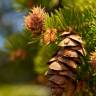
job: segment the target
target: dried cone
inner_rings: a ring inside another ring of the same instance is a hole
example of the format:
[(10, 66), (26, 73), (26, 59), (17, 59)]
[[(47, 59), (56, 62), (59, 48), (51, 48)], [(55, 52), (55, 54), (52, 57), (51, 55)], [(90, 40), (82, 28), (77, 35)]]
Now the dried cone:
[(60, 47), (59, 49), (49, 62), (48, 61), (49, 67), (48, 72), (46, 74), (48, 78), (49, 82), (49, 87), (51, 87), (52, 91), (52, 96), (73, 96), (76, 86), (77, 83), (76, 78), (76, 71), (77, 65), (79, 62), (80, 56), (84, 56), (86, 54), (84, 49), (83, 46), (83, 42), (81, 37), (71, 30), (70, 31), (69, 29), (67, 33), (66, 31), (61, 34), (61, 35), (63, 39), (59, 44), (58, 46)]
[(43, 29), (44, 31), (44, 21), (46, 16), (46, 12), (44, 11), (45, 10), (40, 7), (33, 7), (35, 8), (31, 9), (31, 13), (30, 11), (29, 14), (26, 16), (25, 16), (24, 20), (25, 26), (27, 29), (32, 31), (34, 36), (35, 35), (36, 35), (41, 33), (42, 31)]

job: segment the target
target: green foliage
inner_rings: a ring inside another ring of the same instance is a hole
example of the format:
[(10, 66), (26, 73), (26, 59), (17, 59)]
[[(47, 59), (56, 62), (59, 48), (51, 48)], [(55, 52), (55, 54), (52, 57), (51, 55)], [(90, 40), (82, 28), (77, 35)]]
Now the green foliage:
[(21, 10), (27, 9), (28, 8), (32, 8), (34, 6), (41, 6), (45, 8), (46, 10), (47, 8), (47, 11), (53, 10), (59, 3), (59, 0), (49, 0), (51, 1), (47, 0), (28, 0), (30, 1), (26, 0), (15, 0), (13, 3), (13, 5), (16, 9)]
[(84, 37), (83, 37), (86, 41), (86, 46), (85, 46), (88, 53), (92, 52), (96, 50), (96, 25), (91, 25), (89, 31), (84, 31), (86, 32), (82, 34), (84, 34)]
[(56, 51), (57, 50), (57, 46), (54, 44), (47, 46), (46, 45), (39, 49), (39, 51), (34, 61), (35, 65), (35, 70), (39, 73), (44, 73), (47, 69), (46, 65), (49, 60)]
[[(37, 39), (32, 38), (32, 33), (25, 30), (25, 32), (21, 33), (16, 33), (8, 37), (5, 43), (5, 49), (6, 47), (9, 57), (9, 61), (6, 63), (9, 63), (5, 66), (0, 67), (3, 70), (0, 70), (0, 77), (7, 82), (11, 82), (15, 80), (16, 80), (18, 81), (16, 82), (21, 81), (28, 79), (28, 78), (31, 79), (34, 77), (37, 72), (34, 69), (34, 59), (37, 55), (38, 51), (40, 47), (41, 46), (38, 38)], [(10, 56), (9, 54), (11, 54), (11, 52), (15, 52), (17, 50), (20, 49), (25, 50), (27, 54), (26, 53), (26, 57), (23, 60), (19, 58), (12, 61), (10, 61)], [(3, 75), (2, 76), (2, 72), (6, 73), (8, 74)], [(9, 74), (9, 77), (6, 76)], [(31, 41), (31, 45), (30, 43)]]
[[(45, 22), (45, 27), (48, 28), (55, 28), (59, 30), (59, 31), (63, 30), (67, 27), (70, 26), (78, 32), (83, 38), (86, 43), (86, 48), (88, 52), (94, 51), (96, 44), (96, 36), (95, 33), (96, 35), (95, 31), (96, 19), (95, 15), (96, 15), (95, 9), (96, 10), (94, 7), (93, 9), (93, 3), (95, 4), (96, 4), (95, 2), (92, 2), (92, 4), (90, 4), (90, 6), (86, 7), (85, 7), (84, 7), (80, 5), (79, 7), (79, 5), (77, 6), (76, 4), (80, 4), (78, 2), (74, 0), (74, 3), (72, 0), (72, 2), (69, 0), (67, 0), (68, 1), (64, 2), (66, 0), (64, 0), (62, 1), (65, 3), (62, 4), (66, 6), (63, 7), (65, 8), (60, 8), (59, 10), (55, 10), (55, 13), (51, 13), (51, 15), (47, 16), (47, 18)], [(85, 5), (85, 6), (89, 5), (88, 4), (84, 3)], [(83, 10), (81, 10), (80, 6), (83, 8)], [(83, 0), (80, 1), (82, 1), (81, 5), (83, 3), (83, 2)], [(65, 5), (67, 4), (68, 4), (70, 5)], [(87, 3), (87, 0), (86, 1)], [(74, 5), (75, 4), (75, 7)]]
[(81, 9), (82, 10), (83, 10), (89, 7), (93, 7), (94, 8), (96, 4), (95, 0), (69, 0), (65, 1), (67, 0), (62, 0), (62, 6), (70, 8), (77, 7)]

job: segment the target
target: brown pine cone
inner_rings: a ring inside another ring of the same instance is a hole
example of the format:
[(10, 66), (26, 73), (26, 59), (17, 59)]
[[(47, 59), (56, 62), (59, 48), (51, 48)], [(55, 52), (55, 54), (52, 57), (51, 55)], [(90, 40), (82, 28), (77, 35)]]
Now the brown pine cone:
[(48, 78), (49, 82), (49, 87), (51, 88), (52, 96), (73, 96), (75, 91), (77, 81), (76, 78), (77, 74), (77, 70), (76, 69), (80, 59), (80, 56), (82, 56), (86, 55), (85, 51), (83, 47), (83, 42), (81, 37), (71, 30), (70, 32), (70, 29), (67, 33), (66, 31), (61, 34), (61, 35), (63, 39), (59, 44), (58, 46), (60, 47), (59, 49), (49, 62), (48, 61), (49, 67), (48, 72), (46, 74)]

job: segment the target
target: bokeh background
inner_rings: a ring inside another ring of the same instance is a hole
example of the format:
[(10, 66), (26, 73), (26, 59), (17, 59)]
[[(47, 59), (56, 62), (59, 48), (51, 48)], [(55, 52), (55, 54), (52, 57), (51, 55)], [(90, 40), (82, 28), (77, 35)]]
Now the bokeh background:
[[(46, 47), (40, 48), (42, 47), (38, 44), (38, 40), (31, 45), (32, 44), (28, 44), (28, 42), (32, 41), (30, 36), (30, 32), (26, 32), (25, 28), (24, 27), (24, 16), (28, 13), (29, 9), (33, 6), (33, 0), (0, 0), (0, 96), (49, 96), (49, 91), (46, 87), (46, 83), (47, 81), (44, 75), (45, 70), (46, 72), (47, 66), (45, 63), (49, 60), (46, 60), (46, 58), (40, 58), (46, 53), (46, 56), (50, 57), (50, 55), (46, 52), (45, 52)], [(50, 4), (57, 3), (52, 1), (55, 1), (56, 0), (51, 1), (54, 2)], [(52, 48), (54, 49), (55, 47), (53, 46)], [(50, 50), (50, 48), (47, 49)], [(50, 52), (52, 53), (51, 50)], [(41, 51), (38, 51), (39, 50)]]

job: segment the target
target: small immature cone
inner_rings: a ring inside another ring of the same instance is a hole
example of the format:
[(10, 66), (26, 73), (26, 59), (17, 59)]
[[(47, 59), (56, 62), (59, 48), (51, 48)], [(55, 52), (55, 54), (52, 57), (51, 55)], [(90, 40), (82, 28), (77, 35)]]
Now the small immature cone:
[(55, 29), (47, 29), (47, 30), (43, 35), (43, 42), (48, 45), (49, 44), (55, 41), (56, 40), (56, 36), (57, 30)]
[(56, 53), (49, 61), (49, 63), (48, 61), (49, 66), (48, 70), (46, 74), (48, 78), (49, 82), (49, 86), (52, 90), (51, 93), (52, 91), (52, 96), (73, 96), (76, 88), (77, 81), (76, 79), (77, 71), (76, 69), (80, 59), (80, 57), (85, 55), (85, 51), (83, 47), (83, 42), (81, 37), (77, 34), (71, 30), (67, 31), (64, 31), (61, 35), (61, 36), (63, 40), (59, 43), (58, 48), (59, 46), (59, 50)]
[(15, 61), (16, 59), (20, 59), (24, 60), (26, 58), (27, 52), (25, 50), (18, 48), (20, 49), (17, 49), (11, 52), (10, 55), (10, 59), (11, 61)]
[(32, 31), (33, 33), (33, 35), (37, 35), (41, 33), (42, 31), (43, 29), (44, 31), (44, 21), (46, 17), (46, 12), (44, 11), (45, 10), (40, 7), (33, 7), (35, 8), (31, 9), (31, 13), (30, 11), (29, 14), (26, 16), (25, 16), (24, 20), (25, 26), (27, 29)]

